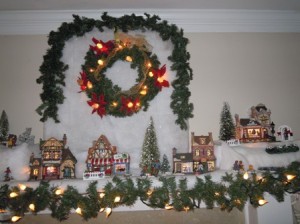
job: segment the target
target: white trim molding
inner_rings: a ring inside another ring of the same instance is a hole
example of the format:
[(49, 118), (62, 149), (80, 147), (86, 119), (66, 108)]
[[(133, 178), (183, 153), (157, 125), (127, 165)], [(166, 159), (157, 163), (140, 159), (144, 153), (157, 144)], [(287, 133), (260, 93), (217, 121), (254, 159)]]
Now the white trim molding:
[(284, 32), (296, 33), (300, 32), (300, 11), (263, 10), (192, 10), (188, 9), (176, 10), (172, 9), (168, 10), (156, 9), (158, 10), (140, 9), (109, 9), (105, 10), (40, 10), (32, 11), (28, 10), (20, 11), (0, 11), (0, 35), (30, 35), (49, 34), (50, 30), (55, 30), (60, 26), (62, 22), (69, 22), (73, 21), (72, 14), (100, 20), (102, 13), (107, 11), (110, 16), (119, 17), (125, 14), (129, 14), (144, 15), (145, 12), (151, 15), (158, 15), (162, 20), (166, 20), (171, 24), (175, 24), (180, 28), (189, 33), (202, 32)]

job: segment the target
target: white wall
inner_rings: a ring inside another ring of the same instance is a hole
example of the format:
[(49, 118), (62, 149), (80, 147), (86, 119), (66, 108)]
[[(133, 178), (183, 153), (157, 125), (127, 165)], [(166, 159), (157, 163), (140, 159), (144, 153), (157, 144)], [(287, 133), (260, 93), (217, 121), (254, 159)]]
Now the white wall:
[(212, 130), (215, 140), (219, 134), (219, 125), (220, 115), (224, 101), (228, 101), (231, 108), (232, 116), (236, 113), (243, 117), (248, 117), (248, 111), (251, 106), (255, 106), (259, 103), (264, 103), (272, 112), (271, 118), (277, 127), (283, 124), (291, 126), (295, 133), (296, 138), (300, 138), (300, 107), (299, 103), (300, 91), (298, 87), (300, 83), (300, 59), (299, 55), (300, 49), (300, 34), (258, 33), (200, 33), (196, 34), (186, 34), (191, 43), (188, 49), (191, 55), (191, 66), (194, 71), (194, 79), (191, 84), (191, 88), (192, 95), (191, 99), (194, 104), (194, 118), (190, 120), (190, 129), (196, 133), (201, 134)]
[[(190, 132), (194, 131), (196, 135), (205, 134), (213, 132), (214, 139), (218, 139), (220, 113), (224, 101), (228, 101), (231, 107), (232, 114), (238, 113), (242, 117), (247, 117), (249, 108), (263, 102), (272, 112), (271, 118), (277, 126), (284, 124), (291, 126), (296, 139), (300, 139), (300, 106), (299, 102), (300, 92), (298, 86), (300, 82), (300, 59), (299, 55), (300, 49), (300, 33), (185, 33), (186, 37), (191, 41), (188, 47), (191, 57), (190, 63), (195, 75), (190, 85), (191, 95), (191, 100), (194, 104), (194, 118), (190, 119)], [(0, 111), (4, 110), (7, 112), (10, 125), (10, 132), (19, 135), (28, 127), (32, 127), (37, 140), (43, 137), (43, 124), (39, 121), (39, 117), (35, 110), (41, 103), (39, 96), (43, 88), (34, 81), (40, 76), (39, 68), (48, 47), (46, 35), (26, 35), (22, 36), (0, 36), (0, 66), (1, 70), (0, 93)]]

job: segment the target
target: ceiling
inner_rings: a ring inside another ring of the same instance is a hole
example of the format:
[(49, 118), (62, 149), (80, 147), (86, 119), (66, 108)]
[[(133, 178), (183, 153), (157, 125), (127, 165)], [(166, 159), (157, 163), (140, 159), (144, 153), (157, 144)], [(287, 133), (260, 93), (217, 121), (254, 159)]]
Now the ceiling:
[(300, 10), (300, 0), (147, 0), (149, 1), (141, 0), (0, 0), (0, 11), (13, 10), (81, 10), (126, 9), (226, 9), (259, 10)]

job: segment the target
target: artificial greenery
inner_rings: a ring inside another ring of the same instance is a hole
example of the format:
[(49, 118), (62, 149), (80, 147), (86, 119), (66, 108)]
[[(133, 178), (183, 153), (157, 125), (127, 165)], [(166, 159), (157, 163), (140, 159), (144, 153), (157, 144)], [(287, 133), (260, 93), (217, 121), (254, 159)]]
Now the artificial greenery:
[(277, 154), (284, 153), (295, 152), (299, 151), (299, 146), (295, 144), (292, 144), (290, 145), (274, 146), (266, 148), (265, 151), (270, 154)]
[[(81, 85), (89, 98), (92, 98), (92, 101), (89, 101), (91, 106), (95, 103), (100, 106), (92, 112), (97, 111), (101, 117), (107, 114), (119, 117), (131, 116), (142, 109), (146, 111), (149, 105), (149, 101), (155, 97), (159, 91), (159, 87), (155, 86), (156, 82), (154, 77), (149, 77), (148, 72), (152, 70), (158, 70), (159, 62), (156, 55), (152, 55), (152, 53), (144, 50), (140, 47), (134, 45), (130, 47), (126, 47), (126, 44), (119, 41), (109, 41), (110, 49), (96, 54), (93, 49), (89, 50), (85, 58), (85, 64), (82, 66), (84, 71), (80, 74), (85, 78), (81, 78), (80, 81), (85, 80), (84, 85)], [(137, 84), (133, 86), (128, 90), (123, 91), (118, 85), (114, 85), (105, 73), (107, 69), (112, 67), (118, 60), (125, 61), (129, 56), (132, 60), (130, 68), (137, 69), (138, 73)], [(92, 88), (86, 88), (85, 82), (89, 81), (92, 84)], [(144, 87), (146, 87), (146, 91), (144, 95), (140, 94)], [(99, 65), (98, 62), (99, 58), (103, 61), (104, 65)], [(104, 99), (99, 103), (98, 96), (100, 96)], [(151, 70), (146, 64), (151, 63)], [(93, 102), (93, 96), (97, 96), (95, 100)], [(128, 103), (132, 103), (132, 106), (128, 107)], [(118, 48), (122, 45), (122, 49)]]
[(224, 102), (220, 118), (220, 125), (219, 136), (220, 140), (226, 141), (234, 138), (235, 136), (235, 127), (233, 119), (230, 111), (230, 107), (228, 103), (229, 102)]
[(159, 171), (159, 165), (160, 153), (157, 140), (153, 119), (154, 118), (150, 117), (150, 121), (148, 126), (146, 130), (141, 153), (139, 166), (144, 174), (149, 174), (156, 175)]
[(187, 129), (187, 120), (193, 116), (193, 104), (188, 101), (191, 94), (188, 88), (193, 75), (192, 70), (189, 65), (190, 54), (187, 52), (186, 47), (188, 43), (188, 39), (184, 37), (182, 28), (179, 30), (175, 24), (170, 25), (166, 20), (160, 21), (159, 17), (155, 15), (151, 16), (145, 13), (145, 16), (125, 15), (119, 18), (111, 17), (107, 13), (103, 13), (101, 20), (97, 20), (73, 15), (74, 19), (70, 24), (65, 22), (55, 31), (51, 31), (49, 35), (48, 43), (51, 47), (47, 52), (43, 59), (43, 63), (40, 67), (41, 76), (37, 79), (37, 83), (43, 85), (43, 91), (40, 96), (43, 103), (35, 110), (42, 116), (40, 120), (44, 122), (49, 118), (53, 118), (55, 122), (59, 122), (59, 118), (57, 113), (59, 104), (63, 104), (65, 98), (61, 87), (65, 85), (65, 72), (69, 67), (61, 61), (64, 46), (66, 41), (75, 36), (80, 37), (96, 28), (101, 32), (106, 28), (116, 31), (127, 32), (133, 30), (150, 31), (154, 31), (158, 32), (163, 41), (170, 40), (174, 46), (172, 53), (168, 58), (172, 63), (171, 69), (176, 72), (176, 79), (171, 83), (174, 90), (171, 96), (171, 102), (170, 107), (177, 116), (176, 123), (183, 129)]
[(9, 133), (9, 124), (8, 117), (4, 109), (1, 114), (0, 121), (0, 141), (4, 141), (7, 140)]
[[(258, 173), (253, 172), (248, 179), (244, 178), (242, 173), (226, 173), (219, 182), (214, 182), (210, 175), (197, 176), (193, 187), (189, 188), (186, 177), (178, 179), (174, 176), (159, 178), (160, 184), (153, 185), (151, 178), (142, 178), (119, 177), (115, 176), (107, 183), (103, 189), (97, 189), (97, 182), (91, 182), (87, 188), (85, 193), (79, 193), (75, 187), (68, 186), (60, 196), (56, 194), (57, 187), (50, 186), (49, 182), (42, 181), (39, 186), (35, 189), (27, 187), (24, 191), (20, 191), (18, 187), (8, 187), (8, 185), (4, 185), (0, 187), (0, 209), (8, 209), (14, 215), (24, 216), (29, 210), (29, 205), (34, 203), (35, 207), (34, 214), (46, 209), (50, 209), (52, 217), (62, 221), (68, 219), (69, 214), (75, 209), (80, 208), (80, 213), (84, 220), (97, 217), (100, 211), (108, 208), (112, 209), (121, 206), (132, 206), (139, 200), (151, 208), (169, 208), (179, 211), (186, 211), (200, 208), (200, 204), (206, 204), (208, 210), (218, 206), (221, 210), (230, 211), (234, 208), (242, 210), (248, 200), (255, 207), (259, 207), (259, 200), (263, 198), (265, 193), (272, 195), (279, 202), (283, 202), (285, 193), (295, 193), (300, 191), (300, 162), (294, 162), (286, 167), (281, 167), (272, 172), (266, 171)], [(17, 197), (9, 198), (11, 192), (19, 193)], [(286, 179), (288, 174), (297, 176), (291, 180)], [(117, 197), (121, 197), (119, 201), (114, 200)], [(100, 192), (106, 194), (101, 196)]]
[(171, 167), (167, 156), (166, 154), (163, 154), (163, 157), (161, 165), (160, 170), (162, 173), (170, 172)]

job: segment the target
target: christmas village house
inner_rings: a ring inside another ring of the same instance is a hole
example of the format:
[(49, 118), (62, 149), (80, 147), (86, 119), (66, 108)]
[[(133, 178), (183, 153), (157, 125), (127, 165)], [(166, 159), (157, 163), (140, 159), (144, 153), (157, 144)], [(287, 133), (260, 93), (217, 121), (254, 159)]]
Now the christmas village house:
[(270, 120), (271, 111), (263, 104), (259, 104), (256, 106), (252, 106), (251, 109), (250, 118), (240, 118), (237, 114), (235, 115), (236, 127), (235, 126), (236, 137), (239, 141), (244, 143), (251, 142), (264, 142), (272, 140), (274, 136), (274, 124)]
[(173, 150), (173, 173), (182, 173), (186, 174), (193, 173), (203, 173), (210, 172), (215, 170), (215, 162), (216, 158), (214, 152), (214, 145), (212, 135), (212, 133), (209, 133), (208, 136), (200, 135), (202, 136), (195, 136), (193, 132), (191, 134), (191, 153), (177, 153), (175, 147)]
[(75, 158), (70, 149), (66, 147), (67, 139), (65, 134), (62, 141), (52, 137), (45, 141), (41, 140), (40, 143), (41, 158), (36, 158), (33, 153), (30, 158), (30, 165), (29, 163), (30, 171), (30, 180), (36, 180), (45, 179), (45, 180), (69, 178), (75, 178), (75, 166), (77, 162), (76, 158)]
[(99, 179), (112, 174), (120, 175), (121, 174), (129, 174), (130, 156), (126, 153), (117, 153), (116, 146), (112, 146), (106, 136), (102, 135), (96, 140), (98, 141), (94, 141), (93, 146), (89, 148), (87, 157), (86, 162), (86, 170), (83, 175), (83, 180)]

